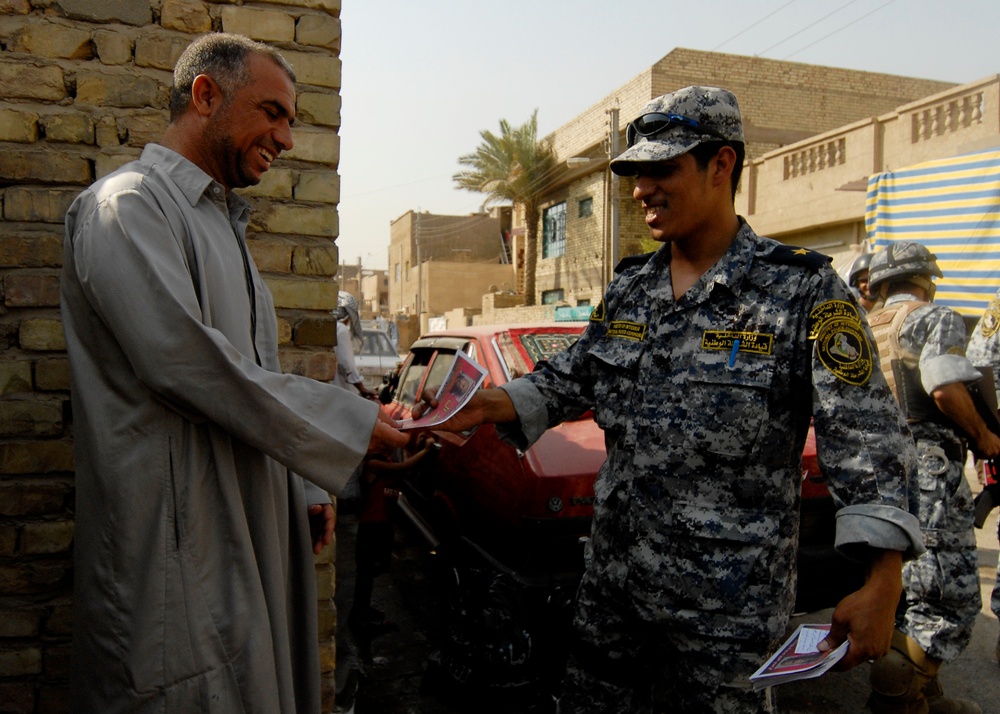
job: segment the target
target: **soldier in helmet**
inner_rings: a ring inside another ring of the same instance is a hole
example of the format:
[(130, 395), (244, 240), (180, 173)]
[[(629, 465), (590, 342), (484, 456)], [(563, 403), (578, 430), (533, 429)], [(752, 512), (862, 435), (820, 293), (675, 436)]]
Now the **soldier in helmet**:
[(571, 348), (497, 389), (482, 390), (444, 426), (457, 430), (492, 421), (510, 441), (525, 449), (547, 429), (592, 409), (606, 437), (607, 458), (596, 480), (593, 526), (574, 616), (574, 642), (560, 704), (562, 714), (620, 714), (650, 711), (760, 713), (773, 711), (770, 693), (753, 689), (748, 679), (783, 637), (794, 600), (802, 448), (813, 416), (826, 476), (832, 491), (847, 504), (838, 514), (837, 548), (870, 564), (868, 582), (837, 605), (824, 649), (851, 640), (842, 666), (852, 666), (888, 652), (901, 585), (901, 561), (923, 550), (916, 518), (907, 511), (906, 482), (916, 462), (913, 445), (882, 375), (875, 370), (870, 334), (847, 287), (824, 256), (757, 235), (735, 211), (734, 198), (744, 159), (743, 125), (735, 96), (723, 88), (694, 86), (655, 98), (626, 129), (627, 150), (611, 162), (613, 172), (634, 178), (634, 195), (659, 250), (623, 260), (581, 338)]
[(858, 299), (860, 305), (866, 312), (870, 312), (874, 306), (875, 302), (869, 291), (869, 268), (872, 256), (872, 253), (863, 253), (857, 258), (853, 264), (849, 274), (848, 284), (852, 289)]
[(935, 257), (924, 246), (913, 242), (895, 242), (872, 256), (868, 283), (879, 304), (867, 317), (878, 346), (882, 370), (895, 393), (910, 426), (917, 448), (918, 463), (916, 487), (910, 489), (911, 503), (925, 537), (926, 554), (904, 566), (905, 607), (901, 607), (890, 653), (876, 661), (872, 668), (869, 707), (878, 714), (974, 714), (982, 710), (972, 701), (945, 698), (936, 675), (943, 662), (954, 660), (968, 645), (981, 604), (973, 523), (973, 496), (964, 475), (968, 441), (979, 454), (992, 457), (1000, 453), (1000, 438), (990, 432), (978, 414), (965, 384), (982, 378), (965, 356), (966, 334), (963, 319), (951, 309), (932, 303), (935, 291), (934, 277), (943, 277)]

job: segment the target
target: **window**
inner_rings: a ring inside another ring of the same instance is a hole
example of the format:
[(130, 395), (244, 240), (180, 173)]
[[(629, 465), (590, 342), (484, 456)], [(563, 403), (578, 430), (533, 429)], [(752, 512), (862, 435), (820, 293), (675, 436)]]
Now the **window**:
[(397, 262), (395, 265), (395, 282), (398, 284), (401, 278), (401, 264)]
[(593, 213), (593, 197), (585, 197), (587, 198), (580, 199), (578, 203), (578, 218), (590, 217)]
[(555, 289), (551, 290), (543, 291), (541, 296), (543, 305), (555, 304), (564, 300), (564, 289)]
[(589, 299), (581, 299), (576, 302), (577, 306), (590, 306), (591, 304), (591, 300)]
[(566, 229), (566, 202), (551, 206), (543, 211), (543, 258), (552, 258), (565, 255)]

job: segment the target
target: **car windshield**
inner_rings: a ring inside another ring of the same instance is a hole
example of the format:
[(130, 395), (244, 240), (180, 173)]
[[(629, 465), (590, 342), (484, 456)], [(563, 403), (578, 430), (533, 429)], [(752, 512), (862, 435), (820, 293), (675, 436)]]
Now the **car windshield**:
[(387, 335), (379, 331), (365, 330), (363, 334), (363, 342), (360, 354), (365, 355), (375, 356), (398, 357)]

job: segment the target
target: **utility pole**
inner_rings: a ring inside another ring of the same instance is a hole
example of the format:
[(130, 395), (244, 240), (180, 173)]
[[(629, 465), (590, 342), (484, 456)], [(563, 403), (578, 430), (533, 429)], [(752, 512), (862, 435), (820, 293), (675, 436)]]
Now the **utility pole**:
[(422, 273), (421, 250), (420, 237), (421, 239), (421, 214), (418, 212), (416, 216), (414, 238), (416, 251), (417, 273), (416, 314), (418, 319), (419, 333), (424, 331), (422, 320)]
[[(609, 281), (613, 279), (614, 269), (619, 260), (619, 217), (620, 177), (609, 169), (611, 190), (610, 203), (610, 254)], [(620, 153), (619, 108), (615, 107), (608, 110), (610, 121), (609, 160), (616, 158)]]

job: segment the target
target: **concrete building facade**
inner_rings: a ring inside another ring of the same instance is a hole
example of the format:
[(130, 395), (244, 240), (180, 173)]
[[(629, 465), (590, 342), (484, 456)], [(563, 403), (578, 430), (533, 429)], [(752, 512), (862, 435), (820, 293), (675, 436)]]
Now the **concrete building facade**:
[[(274, 296), (281, 335), (281, 359), (284, 370), (326, 380), (334, 375), (332, 309), (336, 303), (339, 178), (341, 0), (272, 0), (252, 4), (225, 0), (0, 0), (0, 331), (0, 710), (18, 714), (55, 714), (71, 710), (68, 688), (69, 651), (72, 634), (73, 444), (68, 362), (58, 306), (64, 213), (77, 194), (95, 180), (138, 156), (145, 144), (158, 138), (167, 124), (172, 67), (180, 53), (196, 35), (219, 30), (237, 32), (278, 46), (298, 75), (295, 149), (281, 156), (259, 185), (245, 192), (255, 206), (247, 243)], [(321, 650), (327, 711), (332, 704), (334, 567), (329, 547), (317, 560)]]

